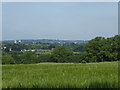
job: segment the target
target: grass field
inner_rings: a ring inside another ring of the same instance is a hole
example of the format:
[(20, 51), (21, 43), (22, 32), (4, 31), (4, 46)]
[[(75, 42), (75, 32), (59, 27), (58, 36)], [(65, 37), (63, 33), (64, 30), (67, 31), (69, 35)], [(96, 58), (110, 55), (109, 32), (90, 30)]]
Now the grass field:
[(3, 88), (117, 88), (118, 86), (118, 62), (105, 62), (101, 63), (90, 63), (86, 64), (70, 63), (48, 63), (32, 64), (28, 64), (10, 65), (3, 65), (2, 68), (3, 72), (2, 75)]

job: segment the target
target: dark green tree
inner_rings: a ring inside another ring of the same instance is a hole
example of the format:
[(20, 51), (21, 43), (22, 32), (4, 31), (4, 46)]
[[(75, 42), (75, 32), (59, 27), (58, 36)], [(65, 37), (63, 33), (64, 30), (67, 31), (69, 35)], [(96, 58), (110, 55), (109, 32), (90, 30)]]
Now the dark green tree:
[(34, 63), (36, 62), (37, 58), (37, 56), (33, 53), (35, 52), (27, 51), (29, 52), (24, 52), (24, 53), (21, 57), (21, 63), (27, 64)]
[(69, 50), (63, 46), (57, 46), (57, 48), (56, 46), (52, 52), (52, 57), (55, 62), (65, 62), (65, 60), (64, 59), (69, 56), (73, 55), (73, 52)]
[(15, 60), (10, 56), (12, 55), (5, 54), (7, 55), (3, 55), (2, 58), (2, 64), (15, 64)]
[(118, 54), (120, 49), (120, 44), (119, 43), (120, 39), (120, 35), (119, 37), (118, 35), (113, 37), (107, 38), (101, 37), (97, 37), (89, 41), (86, 45), (86, 51), (88, 55), (87, 54), (87, 58), (91, 61), (101, 62), (106, 61), (115, 61), (119, 60)]

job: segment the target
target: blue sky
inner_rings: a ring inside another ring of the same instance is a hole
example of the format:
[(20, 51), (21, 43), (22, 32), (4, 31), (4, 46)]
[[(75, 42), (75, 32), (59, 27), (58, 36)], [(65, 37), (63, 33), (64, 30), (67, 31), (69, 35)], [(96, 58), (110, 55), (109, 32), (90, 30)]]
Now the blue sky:
[(16, 2), (18, 3), (13, 2), (5, 3), (4, 1), (2, 8), (2, 14), (3, 18), (2, 20), (3, 28), (2, 26), (3, 34), (3, 40), (7, 40), (24, 39), (54, 39), (73, 40), (88, 40), (92, 39), (97, 36), (110, 37), (115, 35), (118, 34), (118, 24), (117, 26), (118, 20), (117, 15), (118, 15), (117, 11), (118, 5), (117, 7), (117, 2), (69, 2), (49, 2), (45, 3), (41, 2), (21, 2), (23, 3)]

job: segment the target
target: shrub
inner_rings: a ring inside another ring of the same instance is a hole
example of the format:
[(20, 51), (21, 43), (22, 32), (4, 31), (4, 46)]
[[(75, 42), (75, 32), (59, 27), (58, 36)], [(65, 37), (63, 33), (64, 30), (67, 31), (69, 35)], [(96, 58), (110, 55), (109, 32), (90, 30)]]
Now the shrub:
[(83, 60), (80, 62), (85, 64), (88, 63), (84, 60)]
[(5, 54), (7, 55), (3, 55), (2, 58), (2, 64), (15, 64), (15, 59), (14, 61), (13, 57), (10, 56), (12, 55)]

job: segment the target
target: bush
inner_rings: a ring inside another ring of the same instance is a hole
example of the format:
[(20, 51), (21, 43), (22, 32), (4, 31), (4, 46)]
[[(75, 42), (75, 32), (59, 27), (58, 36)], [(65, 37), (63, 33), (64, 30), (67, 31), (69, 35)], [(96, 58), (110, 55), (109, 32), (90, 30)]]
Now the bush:
[(88, 63), (84, 60), (83, 60), (80, 62), (85, 64)]
[(73, 52), (63, 46), (58, 46), (54, 48), (52, 52), (52, 57), (55, 62), (66, 62), (66, 58), (67, 60), (69, 56), (73, 55)]
[(15, 59), (14, 61), (13, 57), (10, 56), (12, 55), (5, 54), (7, 55), (3, 55), (2, 58), (2, 64), (15, 64)]
[(42, 54), (44, 55), (39, 55), (37, 60), (36, 63), (45, 62), (53, 62), (51, 58), (51, 55), (47, 54)]

